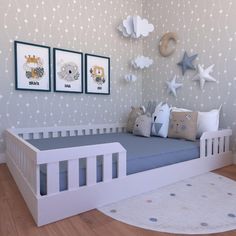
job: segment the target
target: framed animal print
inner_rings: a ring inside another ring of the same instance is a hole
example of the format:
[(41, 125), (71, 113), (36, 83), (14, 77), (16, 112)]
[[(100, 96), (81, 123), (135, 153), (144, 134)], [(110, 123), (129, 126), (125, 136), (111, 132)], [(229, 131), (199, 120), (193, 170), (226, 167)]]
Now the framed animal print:
[(53, 49), (54, 65), (54, 91), (59, 92), (63, 92), (82, 93), (83, 91), (83, 54), (79, 52), (61, 49), (55, 48)]
[(25, 90), (46, 91), (51, 91), (50, 70), (50, 47), (39, 45), (24, 42), (16, 41), (14, 42), (15, 56), (15, 88), (18, 90)]
[(85, 55), (86, 85), (86, 93), (91, 94), (102, 94), (109, 95), (110, 93), (110, 59), (111, 58), (102, 56), (87, 54)]

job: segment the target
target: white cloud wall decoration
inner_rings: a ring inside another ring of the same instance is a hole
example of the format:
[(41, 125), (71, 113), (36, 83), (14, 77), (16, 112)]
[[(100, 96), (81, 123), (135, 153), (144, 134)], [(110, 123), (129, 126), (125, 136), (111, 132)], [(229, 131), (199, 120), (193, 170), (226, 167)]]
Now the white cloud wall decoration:
[(137, 78), (135, 75), (131, 74), (127, 74), (127, 76), (126, 74), (124, 79), (128, 82), (134, 82), (138, 79)]
[(151, 58), (143, 56), (139, 56), (137, 57), (131, 61), (131, 65), (132, 64), (134, 68), (139, 68), (141, 69), (148, 68), (153, 64), (153, 60)]
[(147, 19), (143, 19), (139, 16), (129, 16), (124, 20), (123, 20), (121, 24), (118, 26), (118, 30), (121, 31), (124, 37), (130, 37), (134, 38), (147, 37), (154, 29), (154, 28), (153, 24), (150, 24)]
[(124, 24), (120, 24), (118, 27), (118, 29), (121, 33), (122, 31), (123, 36), (125, 37), (129, 37), (130, 36), (127, 32), (124, 26), (122, 25)]

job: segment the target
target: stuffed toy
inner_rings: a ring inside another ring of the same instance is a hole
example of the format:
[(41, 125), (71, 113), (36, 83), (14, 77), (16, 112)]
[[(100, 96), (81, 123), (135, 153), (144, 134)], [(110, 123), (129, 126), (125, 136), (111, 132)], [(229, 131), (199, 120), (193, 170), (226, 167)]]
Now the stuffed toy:
[(166, 138), (168, 134), (169, 121), (170, 113), (170, 109), (168, 105), (169, 104), (162, 104), (162, 102), (157, 105), (155, 110), (153, 114), (152, 115), (152, 125), (151, 134), (154, 136), (158, 136)]
[(173, 138), (177, 138), (189, 140), (194, 141), (196, 140), (197, 130), (197, 124), (198, 112), (172, 112), (171, 115), (169, 130), (168, 137)]
[(140, 116), (141, 115), (145, 114), (145, 108), (144, 106), (138, 107), (136, 107), (136, 108), (132, 106), (131, 109), (131, 111), (128, 117), (127, 127), (125, 128), (127, 128), (127, 132), (133, 133), (133, 129), (135, 122), (136, 118)]
[(151, 116), (152, 116), (152, 115), (154, 112), (157, 105), (157, 102), (155, 101), (149, 101), (146, 108), (146, 112), (145, 113)]
[(152, 122), (151, 117), (145, 114), (146, 115), (142, 115), (138, 117), (137, 118), (134, 125), (133, 130), (133, 134), (139, 136), (150, 137), (151, 130), (151, 126)]

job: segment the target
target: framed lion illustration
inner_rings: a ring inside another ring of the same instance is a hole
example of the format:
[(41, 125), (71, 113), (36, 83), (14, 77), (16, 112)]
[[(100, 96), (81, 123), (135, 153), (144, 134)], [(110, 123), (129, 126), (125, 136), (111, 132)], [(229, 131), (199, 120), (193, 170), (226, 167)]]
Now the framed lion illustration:
[(100, 56), (96, 55), (86, 54), (85, 57), (85, 65), (86, 75), (85, 79), (86, 83), (85, 82), (86, 93), (99, 94), (110, 94), (110, 58), (108, 57)]

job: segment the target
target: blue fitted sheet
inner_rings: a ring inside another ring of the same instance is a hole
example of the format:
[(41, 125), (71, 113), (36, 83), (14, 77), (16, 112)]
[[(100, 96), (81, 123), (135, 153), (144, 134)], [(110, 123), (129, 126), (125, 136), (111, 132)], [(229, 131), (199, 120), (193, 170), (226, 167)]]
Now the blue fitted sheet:
[[(67, 137), (52, 138), (28, 140), (27, 141), (40, 150), (47, 150), (81, 146), (115, 142), (119, 142), (127, 151), (127, 175), (156, 168), (181, 162), (199, 158), (200, 154), (199, 141), (194, 142), (190, 141), (166, 138), (154, 137), (149, 138), (136, 136), (128, 133), (114, 133), (112, 134), (107, 134), (91, 135)], [(60, 162), (60, 191), (67, 189), (67, 162)], [(86, 163), (85, 158), (79, 161), (80, 177), (79, 181), (81, 186), (86, 184)], [(46, 166), (42, 164), (40, 170), (41, 188), (41, 193), (46, 194)], [(97, 167), (97, 182), (102, 181), (102, 160), (98, 156)], [(113, 155), (113, 178), (117, 177), (117, 164), (116, 157)]]

